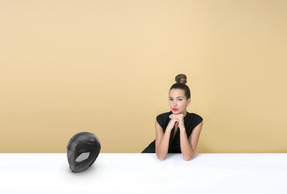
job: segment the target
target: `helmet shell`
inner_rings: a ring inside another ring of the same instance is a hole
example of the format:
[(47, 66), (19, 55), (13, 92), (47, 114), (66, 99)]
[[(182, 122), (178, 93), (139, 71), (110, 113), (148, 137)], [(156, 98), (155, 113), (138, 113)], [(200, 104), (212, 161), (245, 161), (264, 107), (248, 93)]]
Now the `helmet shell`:
[(67, 146), (67, 155), (69, 166), (72, 172), (81, 172), (89, 168), (94, 162), (98, 156), (100, 152), (101, 146), (100, 142), (96, 135), (92, 133), (86, 132), (81, 132), (76, 134), (70, 139), (70, 140)]

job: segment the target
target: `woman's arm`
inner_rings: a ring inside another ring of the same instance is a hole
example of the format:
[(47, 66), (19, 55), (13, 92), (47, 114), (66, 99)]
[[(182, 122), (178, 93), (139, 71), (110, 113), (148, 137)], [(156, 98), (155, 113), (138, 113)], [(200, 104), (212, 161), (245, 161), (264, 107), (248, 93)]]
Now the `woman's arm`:
[(157, 158), (160, 160), (163, 160), (166, 156), (168, 152), (169, 145), (170, 133), (173, 127), (174, 123), (174, 121), (170, 121), (164, 133), (162, 128), (158, 123), (156, 119), (155, 123), (156, 133), (156, 143), (155, 145)]
[(203, 123), (203, 121), (197, 125), (193, 130), (189, 138), (188, 139), (187, 134), (184, 127), (182, 128), (184, 129), (180, 129), (180, 140), (181, 151), (183, 155), (184, 160), (188, 161), (189, 160), (192, 158), (195, 153), (199, 138)]

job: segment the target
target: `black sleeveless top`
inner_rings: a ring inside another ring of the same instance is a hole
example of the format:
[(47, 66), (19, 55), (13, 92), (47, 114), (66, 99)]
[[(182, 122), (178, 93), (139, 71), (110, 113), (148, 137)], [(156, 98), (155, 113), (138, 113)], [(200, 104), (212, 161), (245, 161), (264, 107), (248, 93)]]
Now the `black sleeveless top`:
[[(186, 116), (184, 118), (184, 123), (188, 139), (191, 134), (194, 128), (203, 120), (202, 117), (197, 114), (187, 112)], [(176, 127), (174, 127), (171, 132), (169, 142), (169, 146), (168, 153), (181, 153), (180, 144), (180, 129), (178, 129), (175, 135), (175, 137), (174, 134), (175, 128)], [(173, 114), (171, 110), (170, 112), (163, 113), (157, 116), (156, 119), (159, 124), (163, 129), (164, 133), (170, 120), (169, 115)], [(142, 152), (143, 153), (155, 153), (155, 140), (149, 144)], [(173, 140), (173, 135), (174, 137), (174, 139)]]

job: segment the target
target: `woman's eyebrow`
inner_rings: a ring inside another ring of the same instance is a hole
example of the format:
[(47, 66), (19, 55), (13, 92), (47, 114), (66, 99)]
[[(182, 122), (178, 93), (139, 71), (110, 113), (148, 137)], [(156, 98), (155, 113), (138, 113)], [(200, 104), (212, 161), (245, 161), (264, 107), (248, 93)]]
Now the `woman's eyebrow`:
[[(179, 97), (175, 97), (178, 98), (184, 98), (181, 96), (177, 96)], [(174, 97), (170, 97), (168, 98), (172, 98)]]

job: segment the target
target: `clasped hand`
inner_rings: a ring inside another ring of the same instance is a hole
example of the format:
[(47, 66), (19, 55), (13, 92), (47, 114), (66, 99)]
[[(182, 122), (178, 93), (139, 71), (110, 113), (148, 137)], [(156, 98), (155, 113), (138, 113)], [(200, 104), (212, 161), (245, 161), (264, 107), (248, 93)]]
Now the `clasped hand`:
[(171, 119), (168, 125), (168, 126), (170, 129), (171, 130), (174, 126), (178, 126), (180, 130), (181, 129), (184, 129), (184, 118), (183, 114), (179, 114), (175, 115), (176, 114), (173, 114), (169, 115), (170, 120)]

